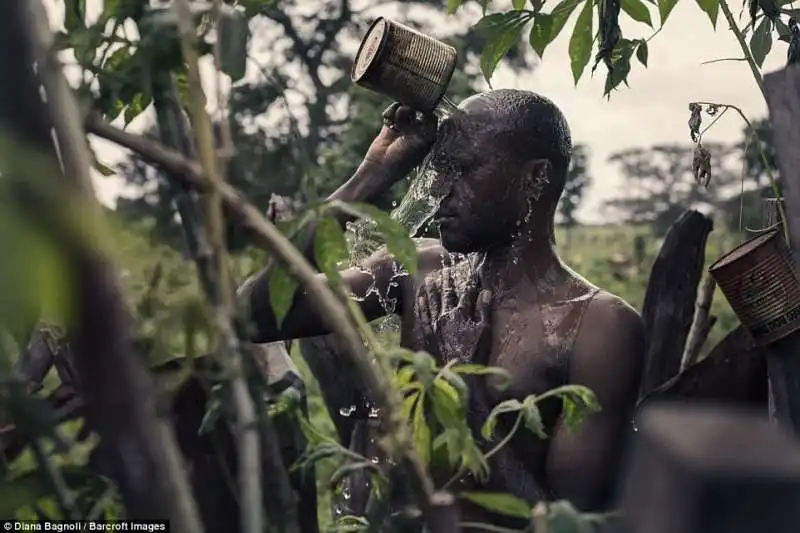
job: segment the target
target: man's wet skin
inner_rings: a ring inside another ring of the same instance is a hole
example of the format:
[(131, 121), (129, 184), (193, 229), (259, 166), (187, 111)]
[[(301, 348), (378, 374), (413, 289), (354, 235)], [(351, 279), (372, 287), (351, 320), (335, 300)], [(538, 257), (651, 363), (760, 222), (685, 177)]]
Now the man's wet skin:
[[(556, 206), (562, 191), (571, 151), (570, 133), (562, 114), (549, 100), (525, 91), (500, 90), (478, 95), (463, 102), (459, 111), (441, 124), (434, 140), (425, 125), (406, 108), (395, 106), (358, 171), (345, 186), (355, 190), (400, 166), (419, 164), (427, 152), (437, 176), (433, 192), (442, 199), (437, 215), (442, 241), (420, 240), (419, 276), (397, 282), (397, 266), (385, 250), (341, 273), (356, 297), (364, 297), (372, 286), (378, 290), (360, 303), (369, 320), (385, 314), (379, 295), (397, 300), (394, 310), (403, 316), (403, 344), (428, 351), (443, 363), (457, 358), (504, 368), (512, 377), (511, 385), (502, 392), (481, 382), (471, 384), (471, 417), (480, 422), (498, 401), (541, 393), (564, 384), (583, 384), (595, 392), (603, 410), (589, 416), (577, 430), (569, 431), (563, 425), (558, 401), (541, 405), (547, 439), (522, 431), (492, 463), (492, 478), (484, 490), (510, 491), (529, 501), (567, 499), (583, 510), (604, 509), (613, 493), (619, 459), (637, 397), (644, 349), (643, 327), (639, 315), (621, 299), (599, 289), (565, 266), (556, 253), (553, 231)], [(254, 340), (258, 342), (326, 333), (310, 304), (300, 294), (279, 330), (269, 305), (268, 284), (257, 278), (245, 293), (258, 331)], [(500, 519), (465, 505), (461, 510), (465, 521), (497, 523)], [(466, 479), (460, 486), (473, 488), (476, 482)]]

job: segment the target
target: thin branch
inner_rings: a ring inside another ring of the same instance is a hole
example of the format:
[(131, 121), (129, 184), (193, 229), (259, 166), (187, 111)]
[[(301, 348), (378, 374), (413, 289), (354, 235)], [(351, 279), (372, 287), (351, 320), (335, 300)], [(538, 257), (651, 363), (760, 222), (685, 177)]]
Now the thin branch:
[(716, 63), (734, 61), (732, 62), (747, 61), (747, 58), (722, 58), (718, 59), (705, 61), (700, 64), (705, 65)]
[(682, 369), (686, 369), (697, 362), (703, 346), (711, 329), (716, 321), (716, 317), (710, 316), (710, 310), (716, 288), (716, 282), (712, 276), (707, 276), (698, 294), (693, 321), (687, 339), (682, 359)]
[(738, 26), (730, 9), (726, 0), (719, 0), (720, 7), (728, 23), (731, 30), (734, 34), (740, 46), (750, 68), (754, 78), (766, 102), (767, 99), (766, 94), (761, 73), (745, 40), (744, 34)]
[(238, 427), (236, 437), (237, 444), (242, 526), (244, 533), (262, 533), (264, 529), (262, 505), (261, 464), (261, 448), (258, 430), (256, 409), (244, 376), (242, 360), (237, 338), (233, 329), (233, 292), (228, 265), (222, 204), (219, 188), (224, 184), (224, 176), (218, 164), (212, 124), (206, 110), (206, 99), (201, 82), (196, 44), (196, 29), (188, 0), (176, 0), (173, 5), (177, 20), (182, 52), (187, 66), (187, 77), (191, 102), (192, 127), (195, 133), (197, 153), (206, 180), (211, 186), (204, 194), (207, 230), (216, 264), (216, 283), (215, 314), (217, 330), (216, 347), (229, 365), (232, 374), (231, 389)]
[[(765, 144), (750, 121), (739, 107), (731, 104), (722, 104), (711, 102), (693, 102), (699, 105), (712, 106), (718, 108), (724, 108), (723, 112), (729, 108), (734, 110), (744, 122), (750, 135), (759, 143), (758, 149), (760, 158), (766, 172), (770, 181), (771, 187), (776, 198), (780, 198), (781, 196), (779, 188), (771, 166), (767, 160), (766, 155), (763, 148)], [(782, 225), (787, 242), (789, 242), (788, 222), (786, 222), (784, 208), (781, 202), (778, 202), (777, 207), (782, 220)]]
[(104, 122), (96, 116), (91, 116), (87, 121), (87, 131), (135, 151), (144, 159), (169, 171), (172, 178), (202, 189), (212, 186), (217, 188), (224, 204), (236, 221), (251, 231), (258, 246), (267, 251), (283, 265), (291, 276), (297, 280), (304, 289), (308, 298), (316, 303), (315, 308), (327, 329), (338, 336), (365, 386), (371, 391), (378, 408), (386, 414), (387, 427), (385, 444), (389, 455), (398, 457), (408, 476), (426, 519), (430, 517), (432, 507), (433, 485), (419, 457), (413, 449), (407, 425), (401, 414), (399, 397), (384, 375), (376, 370), (357, 330), (353, 327), (346, 305), (336, 296), (323, 278), (319, 277), (312, 267), (292, 243), (234, 188), (225, 183), (209, 183), (201, 178), (199, 167), (174, 151), (168, 149), (149, 139), (122, 131)]

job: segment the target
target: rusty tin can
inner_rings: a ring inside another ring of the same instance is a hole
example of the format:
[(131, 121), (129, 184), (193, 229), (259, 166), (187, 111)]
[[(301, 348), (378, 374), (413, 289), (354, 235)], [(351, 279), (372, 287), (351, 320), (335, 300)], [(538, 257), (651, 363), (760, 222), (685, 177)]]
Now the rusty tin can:
[(453, 74), (457, 61), (457, 53), (455, 48), (404, 25), (379, 16), (372, 24), (362, 41), (355, 58), (351, 72), (351, 78), (356, 84), (426, 113), (432, 112), (444, 96)]
[(789, 248), (782, 234), (782, 229), (778, 227), (760, 234), (737, 247), (710, 266), (709, 273), (716, 281), (739, 320), (750, 332), (756, 346), (766, 346), (800, 329), (800, 283)]

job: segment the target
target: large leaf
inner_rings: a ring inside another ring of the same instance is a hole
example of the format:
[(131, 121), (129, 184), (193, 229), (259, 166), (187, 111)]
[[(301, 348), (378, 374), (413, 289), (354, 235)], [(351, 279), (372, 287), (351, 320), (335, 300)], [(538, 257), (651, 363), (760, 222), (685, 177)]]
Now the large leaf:
[(533, 12), (527, 11), (510, 11), (502, 13), (496, 13), (483, 17), (475, 26), (476, 30), (484, 36), (487, 41), (483, 49), (480, 63), (482, 72), (488, 84), (499, 62), (518, 41), (522, 30), (533, 16)]
[(652, 27), (652, 21), (649, 9), (641, 0), (621, 0), (620, 6), (623, 11), (636, 21), (644, 23), (651, 27)]
[(677, 3), (677, 0), (658, 0), (658, 5), (660, 17), (660, 23), (662, 27), (665, 24), (671, 12)]
[(322, 219), (317, 227), (315, 234), (315, 255), (320, 271), (324, 273), (330, 282), (335, 286), (341, 285), (341, 277), (339, 273), (340, 264), (349, 258), (346, 239), (339, 223), (333, 217), (327, 216)]
[(771, 34), (772, 24), (768, 18), (764, 17), (756, 29), (751, 37), (750, 44), (750, 49), (754, 60), (759, 67), (761, 67), (772, 46), (772, 38)]
[(531, 508), (525, 501), (510, 494), (474, 491), (462, 493), (459, 496), (463, 499), (467, 500), (493, 512), (509, 516), (521, 518), (530, 518), (531, 514)]
[(65, 0), (65, 27), (68, 33), (85, 28), (86, 0)]
[(283, 266), (275, 265), (268, 282), (270, 301), (277, 324), (279, 328), (291, 307), (295, 293), (298, 287), (296, 280), (290, 276), (287, 270)]
[(708, 16), (711, 22), (713, 27), (716, 28), (716, 23), (718, 15), (719, 7), (719, 0), (696, 0), (698, 5)]
[(412, 432), (415, 448), (424, 464), (428, 464), (430, 460), (431, 442), (431, 434), (425, 416), (425, 395), (421, 394), (415, 406), (412, 424)]
[(516, 399), (509, 399), (497, 404), (492, 410), (483, 424), (481, 431), (481, 435), (484, 439), (489, 440), (492, 438), (498, 419), (501, 414), (508, 413), (517, 412), (523, 408), (523, 403)]
[(550, 14), (538, 13), (535, 18), (533, 27), (531, 28), (530, 39), (531, 46), (541, 58), (547, 46), (559, 35), (568, 19), (575, 9), (581, 2), (581, 0), (562, 0), (552, 11)]
[(646, 40), (642, 39), (639, 43), (638, 47), (636, 49), (636, 56), (637, 58), (643, 66), (647, 67), (648, 57), (648, 45)]
[(592, 0), (584, 0), (585, 4), (578, 18), (569, 43), (569, 53), (571, 61), (571, 67), (575, 84), (577, 84), (590, 59), (593, 40), (592, 36), (593, 24), (593, 4)]

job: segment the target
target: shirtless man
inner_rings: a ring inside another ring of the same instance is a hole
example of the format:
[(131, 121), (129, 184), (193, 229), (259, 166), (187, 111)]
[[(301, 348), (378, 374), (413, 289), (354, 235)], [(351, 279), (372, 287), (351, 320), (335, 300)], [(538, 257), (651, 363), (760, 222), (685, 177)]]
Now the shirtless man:
[[(529, 91), (497, 90), (470, 97), (432, 136), (431, 122), (405, 107), (393, 106), (385, 116), (384, 125), (355, 174), (339, 191), (339, 198), (349, 200), (377, 194), (421, 162), (429, 150), (437, 177), (433, 191), (443, 198), (436, 214), (442, 242), (421, 241), (418, 277), (399, 286), (389, 283), (396, 267), (387, 252), (379, 252), (357, 267), (341, 273), (354, 295), (365, 295), (372, 285), (398, 302), (394, 310), (404, 317), (404, 344), (427, 350), (443, 362), (457, 358), (502, 367), (512, 376), (512, 384), (501, 393), (487, 387), (475, 396), (483, 398), (485, 415), (493, 404), (510, 397), (521, 399), (566, 384), (581, 384), (595, 392), (603, 410), (587, 417), (578, 429), (571, 431), (562, 425), (559, 401), (541, 405), (547, 440), (520, 431), (499, 465), (494, 465), (489, 490), (509, 490), (529, 501), (567, 499), (583, 511), (605, 509), (613, 495), (618, 462), (636, 403), (644, 353), (643, 325), (636, 311), (619, 298), (592, 285), (561, 262), (554, 247), (554, 216), (569, 165), (572, 145), (568, 125), (558, 108), (550, 101)], [(326, 334), (311, 304), (299, 293), (280, 329), (270, 308), (267, 282), (256, 276), (244, 292), (256, 330), (254, 342)], [(385, 314), (378, 297), (371, 296), (360, 304), (368, 320)], [(462, 508), (463, 520), (500, 522), (467, 505)], [(456, 254), (469, 254), (460, 262)]]

